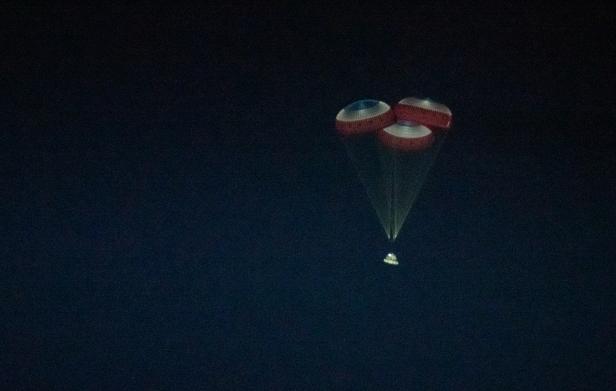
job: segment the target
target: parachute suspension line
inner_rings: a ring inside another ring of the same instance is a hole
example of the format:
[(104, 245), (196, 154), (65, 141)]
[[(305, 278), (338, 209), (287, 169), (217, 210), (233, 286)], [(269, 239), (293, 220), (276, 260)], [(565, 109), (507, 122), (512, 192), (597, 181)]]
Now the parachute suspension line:
[[(356, 137), (354, 141), (349, 141), (344, 143), (347, 155), (357, 170), (357, 174), (370, 201), (376, 213), (378, 219), (387, 235), (389, 235), (388, 227), (385, 223), (385, 219), (387, 206), (382, 205), (382, 196), (379, 196), (377, 171), (370, 170), (371, 165), (367, 157), (373, 154), (375, 140), (366, 135)], [(374, 170), (378, 169), (375, 166)]]
[[(432, 150), (422, 152), (423, 155), (418, 163), (419, 168), (415, 178), (408, 183), (412, 183), (412, 188), (418, 189), (410, 194), (406, 194), (403, 198), (403, 202), (399, 204), (400, 208), (397, 214), (400, 220), (404, 221), (407, 217), (420, 194), (420, 189), (422, 188), (427, 176), (435, 162), (442, 145), (447, 135), (446, 129), (435, 140)], [(399, 231), (401, 226), (396, 229)]]
[(391, 154), (391, 159), (392, 168), (391, 166), (390, 191), (390, 239), (392, 242), (396, 240), (397, 228), (396, 230), (397, 224), (396, 208), (397, 202), (397, 173), (396, 154), (395, 152)]

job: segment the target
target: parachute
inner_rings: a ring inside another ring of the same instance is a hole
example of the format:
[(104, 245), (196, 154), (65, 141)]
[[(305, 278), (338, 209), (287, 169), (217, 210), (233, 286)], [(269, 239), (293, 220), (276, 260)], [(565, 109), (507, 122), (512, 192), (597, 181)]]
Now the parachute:
[(348, 105), (338, 112), (336, 119), (336, 129), (358, 174), (366, 190), (371, 203), (389, 240), (395, 241), (410, 211), (451, 124), (452, 114), (446, 106), (428, 99), (404, 98), (397, 103), (393, 109), (385, 102), (372, 99), (362, 99)]

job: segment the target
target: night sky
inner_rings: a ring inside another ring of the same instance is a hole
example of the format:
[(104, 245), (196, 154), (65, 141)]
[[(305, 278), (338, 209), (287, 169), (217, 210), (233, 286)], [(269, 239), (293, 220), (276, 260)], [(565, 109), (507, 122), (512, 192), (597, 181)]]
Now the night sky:
[[(524, 9), (496, 6), (476, 10), (441, 6), (384, 5), (377, 1), (369, 6), (270, 8), (263, 5), (162, 8), (136, 6), (45, 8), (13, 7), (2, 29), (0, 167), (0, 389), (212, 389), (216, 389), (603, 390), (613, 384), (616, 365), (616, 186), (614, 76), (615, 41), (610, 33), (611, 15), (602, 7)], [(395, 244), (389, 244), (333, 125), (336, 112), (355, 99), (372, 98), (394, 103), (405, 96), (429, 97), (452, 108), (454, 125)], [(401, 265), (392, 268), (381, 261), (388, 251), (397, 253)]]

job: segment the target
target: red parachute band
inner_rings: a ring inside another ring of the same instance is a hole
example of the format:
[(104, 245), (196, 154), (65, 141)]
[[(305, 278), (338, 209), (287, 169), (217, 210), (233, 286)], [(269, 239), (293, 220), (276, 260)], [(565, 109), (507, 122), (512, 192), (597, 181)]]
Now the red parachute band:
[(342, 136), (348, 136), (372, 132), (390, 125), (395, 122), (395, 116), (389, 105), (381, 101), (369, 99), (364, 99), (352, 103), (340, 110), (336, 117), (336, 128)]
[(415, 123), (407, 121), (397, 121), (399, 122), (378, 131), (378, 137), (383, 144), (391, 148), (402, 151), (415, 152), (426, 150), (431, 146), (434, 140), (434, 134), (428, 127)]
[(449, 108), (442, 104), (434, 102), (428, 99), (421, 99), (411, 97), (400, 100), (393, 109), (398, 120), (417, 122), (428, 127), (446, 129), (450, 128), (451, 124), (452, 114)]

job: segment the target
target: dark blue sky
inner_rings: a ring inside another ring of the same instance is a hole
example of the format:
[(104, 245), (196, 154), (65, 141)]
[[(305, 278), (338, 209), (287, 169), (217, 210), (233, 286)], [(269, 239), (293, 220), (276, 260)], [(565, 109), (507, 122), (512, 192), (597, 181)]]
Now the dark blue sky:
[[(518, 9), (496, 6), (477, 12), (438, 6), (344, 9), (243, 7), (161, 9), (136, 7), (31, 9), (14, 8), (6, 28), (9, 50), (0, 63), (4, 80), (0, 199), (2, 339), (0, 382), (11, 389), (608, 389), (615, 360), (615, 184), (614, 153), (613, 62), (607, 12), (601, 8)], [(450, 106), (455, 124), (395, 245), (389, 245), (333, 126), (336, 111), (356, 98), (376, 98), (392, 103), (406, 96), (429, 96)], [(393, 269), (380, 261), (394, 249), (402, 264)]]

